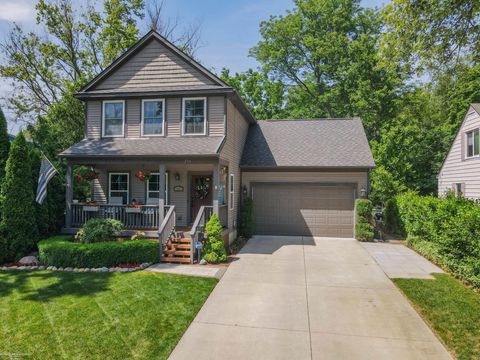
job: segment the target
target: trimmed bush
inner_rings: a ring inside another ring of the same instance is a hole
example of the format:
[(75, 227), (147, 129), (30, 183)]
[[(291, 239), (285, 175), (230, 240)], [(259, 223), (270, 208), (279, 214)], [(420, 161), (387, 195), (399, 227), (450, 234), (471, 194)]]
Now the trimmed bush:
[(215, 212), (206, 225), (205, 230), (207, 236), (207, 240), (203, 248), (203, 259), (210, 263), (216, 263), (223, 262), (227, 261), (227, 256), (222, 236), (223, 228), (219, 221), (218, 216)]
[(367, 199), (357, 199), (355, 205), (356, 218), (355, 233), (355, 238), (360, 241), (372, 241), (374, 237), (374, 227), (372, 224), (372, 216), (373, 206), (371, 201)]
[(431, 259), (440, 265), (448, 269), (455, 275), (469, 282), (476, 287), (480, 287), (480, 206), (472, 201), (452, 195), (440, 198), (429, 196), (420, 196), (412, 192), (400, 195), (396, 199), (397, 211), (399, 220), (403, 225), (407, 238), (407, 244), (426, 257)]
[(76, 240), (83, 243), (91, 243), (100, 242), (115, 241), (116, 239), (121, 233), (123, 229), (123, 225), (120, 221), (113, 219), (89, 219), (85, 224), (82, 229), (78, 231), (75, 237)]
[(405, 233), (404, 228), (399, 215), (398, 210), (397, 201), (396, 197), (388, 200), (385, 204), (384, 213), (384, 219), (385, 229), (388, 233), (393, 234), (404, 235)]
[(249, 197), (244, 197), (242, 205), (240, 215), (240, 235), (248, 239), (253, 235), (255, 231), (255, 227), (253, 207), (253, 200)]
[(157, 240), (130, 240), (119, 242), (79, 243), (73, 242), (71, 238), (66, 236), (56, 236), (46, 240), (40, 241), (38, 245), (40, 261), (46, 266), (87, 268), (112, 267), (125, 263), (139, 263), (150, 262), (154, 263), (159, 261), (159, 244)]

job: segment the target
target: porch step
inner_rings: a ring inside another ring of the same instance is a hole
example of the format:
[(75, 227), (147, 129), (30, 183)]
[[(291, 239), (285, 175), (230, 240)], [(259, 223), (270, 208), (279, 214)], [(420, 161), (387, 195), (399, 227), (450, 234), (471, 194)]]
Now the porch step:
[(173, 249), (171, 250), (166, 250), (164, 251), (164, 255), (167, 254), (173, 254), (175, 256), (190, 256), (190, 251), (188, 250), (179, 250)]
[(176, 244), (175, 247), (176, 249), (185, 250), (190, 250), (190, 244), (185, 244), (179, 243), (181, 244)]
[(190, 263), (190, 258), (184, 257), (167, 257), (163, 256), (162, 258), (161, 256), (161, 262), (179, 263)]
[(189, 238), (174, 238), (170, 241), (175, 244), (175, 243), (184, 244), (189, 244), (191, 243), (191, 239)]

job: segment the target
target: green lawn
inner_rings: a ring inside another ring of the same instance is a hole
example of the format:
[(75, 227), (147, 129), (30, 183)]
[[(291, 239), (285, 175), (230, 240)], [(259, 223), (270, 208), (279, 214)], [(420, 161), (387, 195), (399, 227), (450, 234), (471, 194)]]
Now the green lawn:
[(449, 275), (443, 274), (434, 274), (436, 280), (398, 279), (393, 280), (413, 303), (417, 309), (431, 325), (447, 346), (459, 359), (480, 359), (480, 294), (476, 293)]
[(75, 273), (37, 271), (33, 272), (0, 272), (0, 358), (51, 359), (162, 359), (167, 358), (216, 284), (217, 279), (199, 278), (143, 272), (129, 273)]

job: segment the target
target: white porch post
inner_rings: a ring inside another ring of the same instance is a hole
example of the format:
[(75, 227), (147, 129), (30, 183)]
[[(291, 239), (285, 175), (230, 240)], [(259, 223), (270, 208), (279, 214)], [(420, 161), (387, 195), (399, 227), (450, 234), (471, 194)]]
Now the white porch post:
[(71, 227), (72, 219), (72, 210), (71, 206), (73, 197), (73, 173), (72, 164), (68, 162), (67, 164), (66, 173), (66, 210), (65, 225), (66, 229)]
[(159, 169), (159, 226), (161, 225), (164, 219), (165, 214), (164, 212), (164, 208), (166, 204), (165, 194), (166, 184), (165, 178), (166, 172), (166, 165), (164, 164), (160, 164)]
[(219, 204), (218, 195), (220, 187), (220, 176), (219, 172), (220, 168), (220, 163), (215, 163), (213, 169), (213, 190), (214, 188), (212, 200), (213, 204), (213, 212), (217, 214), (217, 216), (220, 216), (219, 211)]

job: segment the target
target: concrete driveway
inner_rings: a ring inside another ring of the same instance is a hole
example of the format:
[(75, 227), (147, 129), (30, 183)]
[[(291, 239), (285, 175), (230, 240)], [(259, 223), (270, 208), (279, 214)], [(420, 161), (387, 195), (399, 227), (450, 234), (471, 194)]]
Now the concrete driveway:
[(231, 265), (171, 355), (171, 359), (379, 359), (450, 359), (449, 354), (417, 313), (385, 274), (373, 258), (356, 240), (300, 237), (256, 236), (243, 249), (238, 260)]

